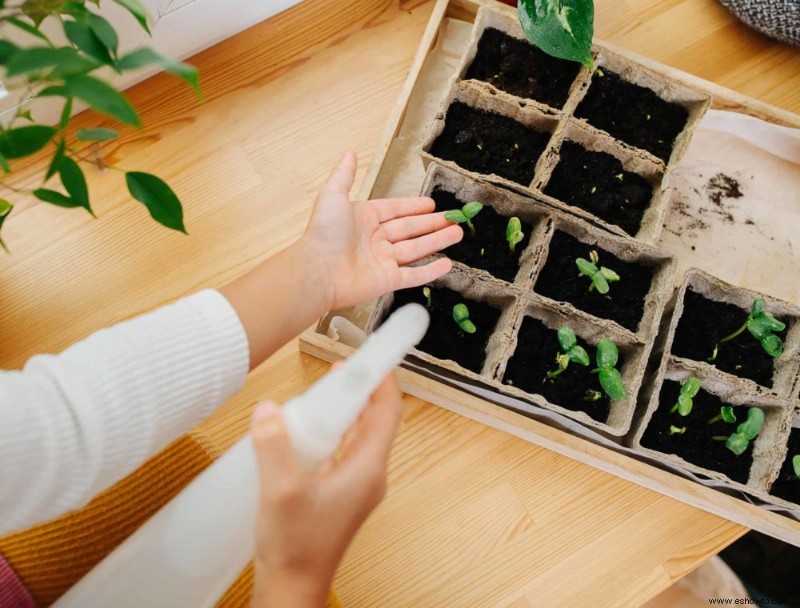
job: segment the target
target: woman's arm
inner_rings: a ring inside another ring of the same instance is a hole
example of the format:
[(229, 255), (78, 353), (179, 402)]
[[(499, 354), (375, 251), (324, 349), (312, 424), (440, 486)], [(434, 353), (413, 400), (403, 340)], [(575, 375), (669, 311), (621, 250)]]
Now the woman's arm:
[(0, 372), (0, 534), (38, 523), (79, 507), (139, 466), (142, 462), (211, 413), (242, 386), (248, 372), (329, 309), (355, 304), (401, 287), (422, 284), (448, 271), (451, 263), (445, 258), (415, 269), (400, 267), (460, 240), (462, 231), (433, 212), (433, 201), (421, 198), (350, 202), (347, 195), (355, 173), (355, 155), (347, 153), (319, 197), (309, 225), (301, 240), (218, 291), (206, 290), (161, 309), (96, 333), (58, 355), (34, 356), (21, 372)]

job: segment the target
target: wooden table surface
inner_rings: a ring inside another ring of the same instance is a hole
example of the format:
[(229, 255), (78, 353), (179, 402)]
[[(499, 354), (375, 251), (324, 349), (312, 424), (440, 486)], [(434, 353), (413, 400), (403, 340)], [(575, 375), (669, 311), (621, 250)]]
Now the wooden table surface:
[[(90, 171), (89, 180), (98, 221), (79, 211), (66, 211), (23, 198), (2, 230), (13, 255), (0, 258), (0, 365), (15, 368), (36, 352), (57, 351), (99, 328), (207, 286), (217, 286), (243, 272), (299, 236), (315, 194), (342, 151), (349, 146), (358, 151), (362, 178), (432, 9), (433, 2), (307, 0), (300, 5), (198, 55), (206, 102), (199, 106), (190, 91), (170, 77), (159, 75), (128, 91), (146, 126), (143, 130), (123, 129), (120, 140), (102, 146), (106, 159), (122, 167), (154, 171), (171, 183), (184, 200), (189, 237), (162, 230), (126, 193), (119, 172)], [(404, 421), (392, 458), (389, 496), (356, 539), (339, 572), (336, 585), (345, 606), (454, 606), (516, 608), (538, 605), (585, 606), (634, 606), (647, 600), (743, 534), (744, 528), (419, 401), (407, 398)], [(800, 52), (747, 31), (713, 0), (596, 0), (598, 37), (795, 112), (800, 112)], [(292, 342), (252, 374), (246, 388), (194, 432), (222, 451), (245, 431), (252, 401), (266, 396), (282, 400), (302, 390), (326, 371), (328, 365), (299, 353)], [(16, 185), (31, 186), (44, 164), (35, 162), (18, 172)], [(83, 114), (79, 125), (108, 126), (106, 120)]]

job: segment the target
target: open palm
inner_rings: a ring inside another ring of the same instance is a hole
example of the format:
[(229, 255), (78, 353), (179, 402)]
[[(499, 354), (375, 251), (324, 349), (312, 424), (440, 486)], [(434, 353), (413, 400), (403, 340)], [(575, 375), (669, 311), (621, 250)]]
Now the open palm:
[(362, 303), (394, 290), (422, 285), (447, 273), (453, 266), (448, 258), (439, 258), (426, 265), (406, 266), (462, 240), (463, 230), (445, 219), (443, 213), (433, 213), (435, 206), (433, 200), (425, 197), (350, 201), (349, 194), (356, 172), (357, 159), (353, 151), (345, 154), (320, 194), (303, 238), (310, 249), (315, 252), (328, 277), (331, 308), (340, 308)]

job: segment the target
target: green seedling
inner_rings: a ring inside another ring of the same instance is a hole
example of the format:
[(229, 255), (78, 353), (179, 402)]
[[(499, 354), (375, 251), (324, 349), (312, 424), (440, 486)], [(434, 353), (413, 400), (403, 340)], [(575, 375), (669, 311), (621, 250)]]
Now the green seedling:
[(772, 332), (782, 332), (786, 327), (785, 323), (778, 320), (764, 310), (765, 300), (760, 298), (754, 301), (750, 312), (743, 325), (734, 332), (719, 341), (708, 360), (713, 363), (717, 357), (720, 345), (730, 341), (742, 334), (746, 328), (753, 337), (759, 341), (767, 354), (774, 358), (780, 357), (784, 351), (784, 345), (781, 339)]
[(696, 378), (690, 377), (682, 384), (677, 403), (671, 408), (670, 413), (674, 413), (677, 411), (680, 416), (687, 416), (691, 413), (693, 406), (693, 399), (697, 394), (701, 385), (701, 381)]
[(571, 361), (586, 366), (590, 366), (590, 359), (588, 354), (585, 349), (577, 344), (577, 339), (575, 333), (567, 327), (563, 327), (558, 330), (557, 335), (558, 341), (562, 352), (557, 355), (556, 360), (559, 366), (557, 369), (552, 371), (547, 374), (548, 379), (554, 378), (564, 372)]
[(720, 413), (708, 420), (708, 424), (713, 424), (721, 420), (729, 424), (732, 424), (736, 422), (736, 417), (732, 406), (722, 406), (720, 409)]
[(792, 461), (792, 466), (794, 474), (795, 479), (800, 479), (800, 454), (793, 456)]
[(469, 334), (475, 333), (477, 328), (469, 318), (469, 312), (467, 306), (460, 302), (453, 307), (452, 315), (454, 320), (463, 331)]
[(622, 400), (628, 395), (620, 373), (615, 367), (619, 359), (618, 349), (615, 343), (609, 339), (605, 338), (600, 340), (597, 346), (596, 359), (597, 367), (593, 372), (599, 374), (599, 380), (602, 388), (606, 395), (612, 400)]
[(423, 294), (426, 299), (426, 307), (430, 309), (432, 304), (432, 293), (430, 287), (425, 286), (427, 287), (423, 287)]
[(477, 201), (473, 201), (465, 204), (460, 210), (450, 210), (445, 213), (445, 219), (451, 222), (459, 223), (465, 223), (469, 229), (472, 236), (476, 234), (475, 228), (471, 220), (483, 209), (483, 204)]
[(509, 246), (509, 252), (513, 255), (516, 245), (522, 241), (524, 237), (520, 220), (516, 217), (511, 217), (508, 222), (506, 230), (506, 240)]
[(615, 282), (620, 280), (620, 276), (612, 270), (603, 266), (599, 266), (599, 256), (596, 250), (590, 251), (590, 261), (583, 258), (577, 258), (575, 262), (579, 272), (579, 276), (587, 276), (591, 281), (589, 291), (597, 290), (601, 294), (607, 294), (610, 288), (609, 283)]
[(686, 431), (687, 427), (677, 427), (673, 425), (670, 425), (669, 431), (669, 435), (673, 435), (678, 434), (683, 435)]
[(727, 448), (738, 456), (746, 451), (751, 441), (755, 439), (763, 428), (764, 420), (764, 415), (763, 411), (757, 408), (749, 408), (747, 414), (747, 420), (741, 423), (735, 432), (729, 436), (714, 436), (714, 440), (724, 441)]
[(602, 397), (602, 392), (590, 389), (587, 389), (584, 394), (583, 400), (585, 401), (594, 402), (600, 400)]

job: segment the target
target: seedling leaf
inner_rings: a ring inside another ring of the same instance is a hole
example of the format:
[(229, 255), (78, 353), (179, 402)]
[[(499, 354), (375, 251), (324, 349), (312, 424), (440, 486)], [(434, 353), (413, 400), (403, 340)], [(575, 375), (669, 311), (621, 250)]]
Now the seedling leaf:
[(727, 423), (731, 424), (736, 422), (736, 417), (732, 406), (722, 406), (720, 411), (720, 415), (722, 419)]
[(615, 343), (609, 339), (605, 338), (600, 340), (597, 346), (597, 351), (596, 358), (598, 366), (601, 370), (605, 368), (613, 368), (618, 363), (618, 349)]
[(800, 455), (794, 455), (792, 459), (792, 465), (795, 476), (799, 479), (800, 479)]
[(769, 355), (774, 358), (778, 358), (784, 353), (784, 345), (780, 338), (773, 334), (771, 334), (761, 341), (762, 346)]
[(469, 220), (476, 216), (483, 208), (483, 204), (477, 201), (473, 201), (466, 204), (462, 209), (464, 216)]
[(599, 371), (599, 380), (602, 387), (611, 400), (621, 400), (625, 398), (627, 394), (620, 372), (614, 368), (606, 368)]
[(598, 273), (598, 268), (594, 264), (587, 260), (583, 258), (577, 258), (575, 262), (581, 276), (589, 276), (591, 277)]
[(591, 277), (592, 282), (592, 286), (601, 294), (606, 294), (610, 291), (610, 287), (606, 278), (602, 272), (598, 272)]
[(571, 348), (568, 353), (570, 360), (579, 364), (586, 366), (590, 366), (590, 358), (587, 352), (583, 347), (576, 345)]
[(452, 313), (453, 318), (455, 321), (464, 332), (471, 334), (476, 332), (476, 327), (473, 322), (469, 318), (469, 312), (467, 306), (462, 303), (454, 305)]
[(563, 327), (558, 330), (557, 335), (558, 341), (561, 348), (565, 353), (577, 345), (577, 338), (574, 332), (569, 327)]

